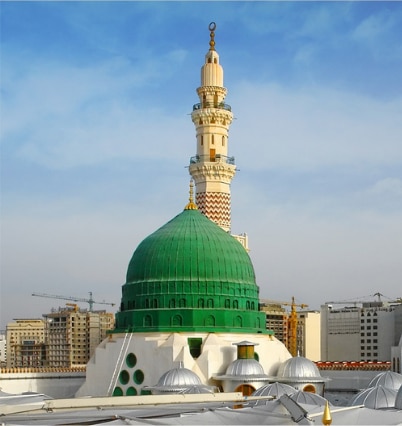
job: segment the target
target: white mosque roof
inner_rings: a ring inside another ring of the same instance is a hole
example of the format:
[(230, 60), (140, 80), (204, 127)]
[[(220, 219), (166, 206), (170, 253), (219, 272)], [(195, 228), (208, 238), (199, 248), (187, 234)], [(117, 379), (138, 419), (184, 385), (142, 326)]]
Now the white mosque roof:
[[(323, 406), (304, 404), (294, 401), (290, 401), (289, 396), (285, 395), (265, 405), (233, 409), (234, 400), (227, 400), (235, 394), (226, 394), (224, 400), (216, 395), (203, 395), (204, 402), (200, 402), (198, 395), (168, 395), (172, 400), (168, 402), (159, 395), (145, 398), (153, 398), (153, 405), (145, 405), (136, 401), (142, 400), (140, 396), (124, 397), (85, 398), (78, 399), (45, 401), (40, 408), (36, 406), (30, 411), (23, 406), (19, 412), (15, 406), (9, 407), (0, 407), (0, 412), (3, 426), (19, 425), (89, 424), (98, 425), (112, 424), (117, 425), (129, 424), (190, 425), (242, 425), (247, 424), (286, 425), (295, 424), (294, 419), (298, 419), (298, 424), (313, 425), (321, 424)], [(375, 410), (365, 407), (330, 407), (333, 425), (402, 425), (402, 411), (394, 409), (382, 410)], [(6, 408), (15, 409), (11, 413), (7, 412)], [(182, 402), (177, 401), (182, 398)]]

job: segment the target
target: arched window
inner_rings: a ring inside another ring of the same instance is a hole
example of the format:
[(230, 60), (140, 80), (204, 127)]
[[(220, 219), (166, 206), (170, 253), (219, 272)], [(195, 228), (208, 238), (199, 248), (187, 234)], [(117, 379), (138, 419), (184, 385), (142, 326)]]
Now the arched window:
[(150, 315), (146, 315), (144, 318), (144, 325), (145, 327), (149, 327), (152, 326), (152, 317)]
[(209, 308), (213, 308), (214, 305), (213, 300), (214, 299), (208, 299), (207, 303), (207, 307)]
[(158, 300), (157, 299), (153, 299), (153, 308), (158, 308)]
[(183, 298), (179, 300), (179, 307), (186, 307), (186, 300)]
[(146, 299), (145, 302), (145, 308), (149, 308), (150, 306), (150, 304), (149, 299)]
[(225, 302), (225, 308), (229, 309), (230, 307), (230, 299), (226, 299)]
[(255, 309), (255, 305), (254, 302), (251, 302), (251, 310), (254, 310)]
[(246, 301), (246, 309), (249, 310), (250, 310), (250, 301)]
[(200, 308), (204, 308), (204, 299), (199, 299), (198, 302), (198, 307)]
[(236, 316), (234, 319), (234, 327), (242, 327), (242, 320), (241, 316)]
[(181, 316), (179, 315), (175, 315), (174, 317), (173, 315), (171, 322), (172, 326), (182, 326), (183, 321)]
[(205, 322), (205, 326), (215, 326), (215, 317), (211, 315), (207, 317), (206, 316)]
[(233, 307), (234, 309), (238, 309), (238, 300), (234, 300), (233, 303)]
[(222, 136), (222, 145), (224, 148), (225, 144), (225, 138), (226, 137)]
[(176, 304), (175, 299), (171, 299), (169, 303), (169, 307), (171, 308), (175, 308), (176, 306)]

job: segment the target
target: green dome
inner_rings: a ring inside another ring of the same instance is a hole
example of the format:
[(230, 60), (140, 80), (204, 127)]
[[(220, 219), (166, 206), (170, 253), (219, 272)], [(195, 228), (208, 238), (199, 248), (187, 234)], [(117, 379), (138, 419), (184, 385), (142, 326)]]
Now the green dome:
[(126, 283), (180, 281), (215, 281), (255, 285), (255, 277), (253, 265), (245, 249), (236, 239), (203, 215), (197, 210), (185, 210), (145, 239), (135, 251), (129, 264), (126, 279)]
[(127, 270), (126, 282), (123, 286), (120, 310), (116, 315), (116, 331), (212, 331), (265, 332), (265, 314), (258, 311), (259, 290), (255, 282), (254, 268), (248, 254), (244, 248), (236, 239), (198, 211), (189, 207), (142, 241), (133, 254)]

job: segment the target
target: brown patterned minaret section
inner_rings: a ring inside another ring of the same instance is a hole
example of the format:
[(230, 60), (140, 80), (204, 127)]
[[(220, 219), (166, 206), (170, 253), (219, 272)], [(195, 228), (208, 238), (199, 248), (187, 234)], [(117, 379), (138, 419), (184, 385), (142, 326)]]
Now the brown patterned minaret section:
[(224, 102), (227, 90), (223, 85), (223, 69), (219, 62), (219, 56), (215, 49), (215, 32), (216, 26), (213, 22), (209, 25), (210, 37), (209, 50), (205, 56), (205, 62), (201, 70), (201, 86), (196, 90), (200, 101), (193, 106), (191, 117), (196, 129), (197, 153), (190, 161), (189, 171), (195, 183), (196, 189), (196, 204), (202, 213), (230, 233), (231, 223), (231, 205), (230, 184), (236, 172), (234, 157), (228, 157), (228, 137), (229, 127), (233, 119), (231, 107)]

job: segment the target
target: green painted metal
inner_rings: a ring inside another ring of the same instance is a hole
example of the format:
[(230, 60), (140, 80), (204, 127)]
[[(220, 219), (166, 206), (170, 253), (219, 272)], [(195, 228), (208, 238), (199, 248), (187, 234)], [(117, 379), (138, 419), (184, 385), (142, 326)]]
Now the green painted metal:
[(134, 253), (128, 267), (126, 281), (122, 289), (122, 298), (120, 310), (116, 315), (116, 331), (148, 332), (159, 331), (169, 332), (176, 331), (271, 333), (265, 329), (265, 314), (258, 311), (259, 289), (255, 281), (254, 269), (249, 255), (237, 240), (203, 215), (197, 210), (186, 209), (141, 242)]

